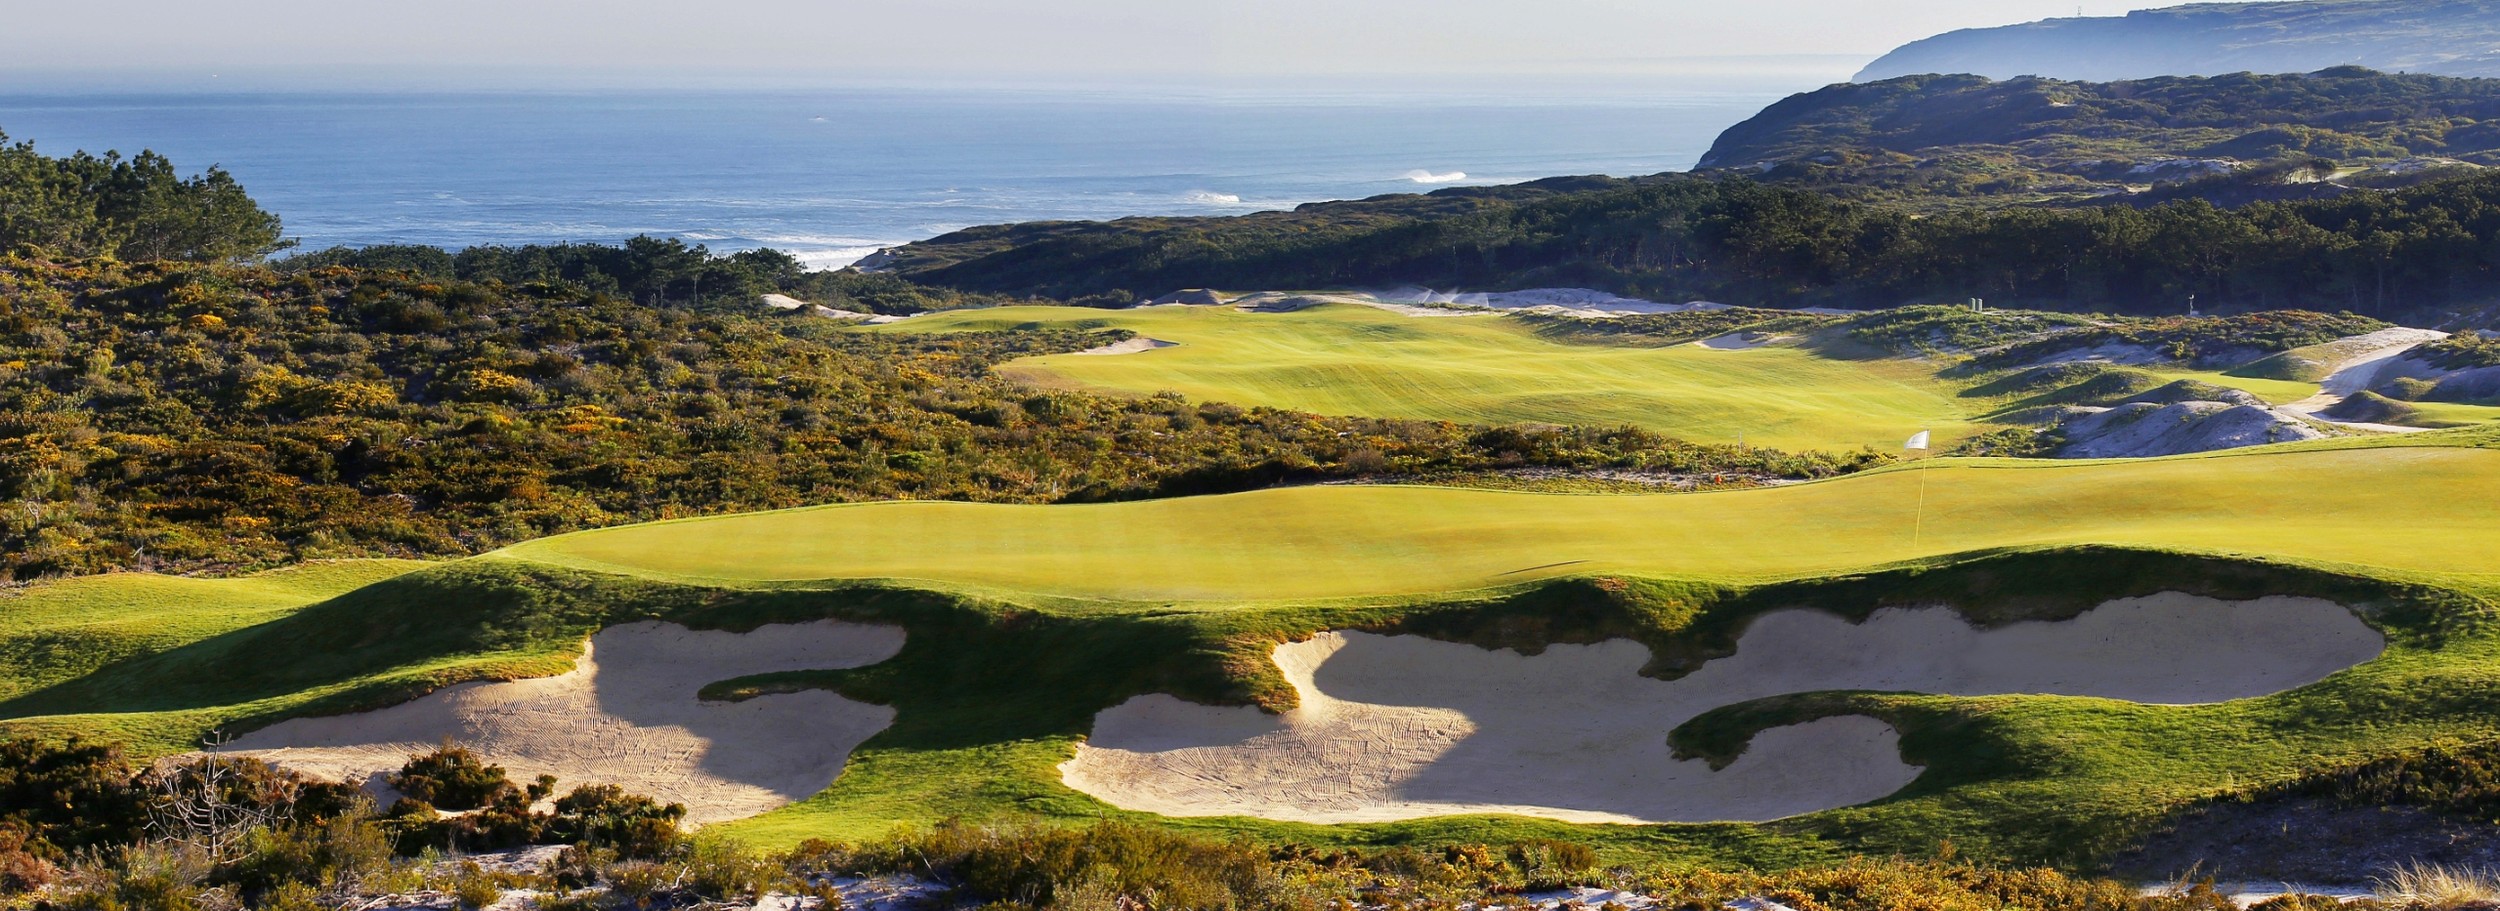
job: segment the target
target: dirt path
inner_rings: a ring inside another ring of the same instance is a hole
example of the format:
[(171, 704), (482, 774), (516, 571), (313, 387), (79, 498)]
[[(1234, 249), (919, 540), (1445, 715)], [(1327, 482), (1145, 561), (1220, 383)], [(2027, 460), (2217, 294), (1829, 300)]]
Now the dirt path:
[(2278, 411), (2293, 417), (2318, 421), (2358, 430), (2391, 433), (2419, 433), (2429, 429), (2377, 423), (2340, 421), (2323, 414), (2349, 397), (2377, 386), (2385, 369), (2418, 345), (2448, 337), (2449, 333), (2431, 330), (2396, 327), (2331, 343), (2342, 348), (2342, 359), (2327, 366), (2331, 374), (2322, 381), (2317, 395), (2279, 407)]

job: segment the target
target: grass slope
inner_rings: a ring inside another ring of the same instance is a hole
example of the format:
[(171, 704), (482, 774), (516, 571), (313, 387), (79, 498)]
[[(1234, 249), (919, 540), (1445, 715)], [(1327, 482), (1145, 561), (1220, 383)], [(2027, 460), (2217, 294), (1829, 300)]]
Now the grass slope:
[(223, 580), (130, 573), (71, 578), (37, 585), (0, 599), (0, 699), (90, 673), (113, 662), (282, 618), (307, 606), (424, 567), (420, 561), (356, 560), (318, 563)]
[(499, 557), (678, 580), (908, 579), (1060, 596), (1187, 600), (1310, 598), (1457, 590), (1563, 575), (1615, 572), (1742, 580), (1849, 572), (1903, 560), (1992, 548), (2092, 543), (2253, 555), (2373, 568), (2385, 572), (2489, 575), (2500, 524), (2487, 493), (2500, 487), (2500, 451), (2459, 448), (2374, 448), (2226, 454), (2175, 459), (2074, 463), (1945, 460), (1792, 487), (1686, 495), (1577, 496), (1413, 487), (1304, 487), (1205, 498), (1043, 507), (926, 502), (858, 504), (631, 526), (542, 539), (499, 552)]
[(1690, 345), (1648, 347), (1564, 343), (1538, 336), (1531, 326), (1497, 316), (1410, 317), (1364, 306), (1331, 304), (1289, 313), (1255, 313), (1226, 308), (1173, 307), (1120, 311), (1024, 307), (933, 314), (874, 331), (915, 333), (1036, 328), (1118, 328), (1180, 346), (1122, 356), (1059, 355), (1020, 360), (1009, 370), (1038, 382), (1143, 394), (1172, 390), (1192, 398), (1337, 414), (1486, 423), (1556, 423), (1598, 426), (1631, 425), (1698, 442), (1744, 442), (1783, 449), (1876, 447), (1890, 452), (1916, 430), (1932, 428), (1941, 444), (1973, 432), (1973, 409), (1928, 368), (1902, 360), (1835, 360), (1792, 347), (1720, 352)]

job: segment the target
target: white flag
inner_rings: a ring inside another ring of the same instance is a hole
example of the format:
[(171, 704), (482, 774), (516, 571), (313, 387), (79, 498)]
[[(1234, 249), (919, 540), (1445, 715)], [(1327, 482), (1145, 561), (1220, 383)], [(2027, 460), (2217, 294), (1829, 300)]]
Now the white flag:
[(1905, 449), (1912, 450), (1929, 450), (1931, 435), (1929, 431), (1921, 431), (1910, 438), (1905, 444)]

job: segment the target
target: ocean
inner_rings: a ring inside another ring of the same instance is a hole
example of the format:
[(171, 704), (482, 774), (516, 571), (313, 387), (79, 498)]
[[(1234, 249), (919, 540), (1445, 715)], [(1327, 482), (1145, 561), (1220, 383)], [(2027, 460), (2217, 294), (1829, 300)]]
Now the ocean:
[(614, 242), (638, 234), (677, 237), (722, 251), (768, 246), (791, 251), (816, 267), (838, 267), (879, 248), (979, 224), (1035, 220), (1250, 213), (1311, 202), (1572, 174), (1640, 175), (1692, 167), (1719, 132), (1780, 97), (1782, 90), (1665, 92), (1634, 98), (1121, 97), (1070, 92), (888, 90), (801, 92), (0, 94), (0, 131), (47, 152), (156, 149), (189, 173), (214, 163), (230, 170), (306, 249), (398, 243), (457, 246), (568, 241)]

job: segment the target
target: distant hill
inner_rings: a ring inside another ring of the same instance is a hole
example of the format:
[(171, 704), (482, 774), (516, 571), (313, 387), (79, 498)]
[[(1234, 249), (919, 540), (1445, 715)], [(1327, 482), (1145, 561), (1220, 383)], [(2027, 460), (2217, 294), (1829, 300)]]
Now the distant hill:
[(2208, 3), (2134, 12), (2122, 17), (2055, 19), (2005, 27), (1956, 31), (1910, 43), (1875, 61), (1855, 77), (1861, 82), (1932, 73), (1972, 73), (2001, 79), (2029, 75), (2078, 80), (2109, 81), (2168, 75), (2214, 75), (2237, 72), (2280, 73), (2308, 72), (2341, 65), (2360, 65), (2384, 71), (2500, 77), (2500, 0), (2303, 0), (2299, 2)]
[(2336, 67), (2309, 74), (2158, 78), (2104, 83), (2022, 77), (1999, 82), (1976, 75), (1919, 75), (1828, 88), (1787, 98), (1722, 134), (1700, 163), (1703, 169), (1740, 168), (1782, 182), (1818, 185), (1850, 192), (1888, 190), (1932, 197), (2103, 196), (2144, 193), (2157, 187), (2196, 184), (2202, 196), (2220, 183), (2245, 193), (2253, 183), (2278, 197), (2330, 195), (2355, 185), (2381, 187), (2500, 161), (2500, 80), (2381, 73), (2359, 67)]

